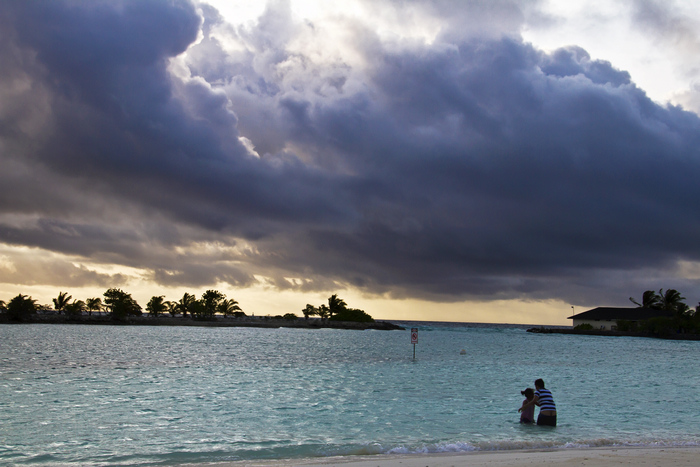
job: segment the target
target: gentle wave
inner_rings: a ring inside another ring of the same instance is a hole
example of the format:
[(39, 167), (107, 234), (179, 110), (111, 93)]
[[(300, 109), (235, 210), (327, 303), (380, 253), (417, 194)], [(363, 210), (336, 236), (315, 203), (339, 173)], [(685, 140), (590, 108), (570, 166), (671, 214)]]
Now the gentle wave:
[(379, 444), (372, 444), (361, 446), (331, 446), (318, 444), (232, 451), (219, 450), (206, 452), (175, 452), (157, 455), (104, 456), (100, 458), (81, 457), (70, 459), (62, 459), (52, 456), (44, 456), (33, 458), (29, 463), (35, 463), (55, 465), (99, 465), (103, 466), (132, 465), (154, 466), (163, 465), (209, 463), (264, 460), (301, 459), (331, 457), (343, 457), (385, 455), (408, 455), (531, 450), (556, 450), (610, 447), (646, 447), (663, 448), (700, 446), (697, 441), (676, 441), (664, 440), (629, 442), (622, 442), (612, 439), (593, 439), (576, 442), (559, 443), (555, 442), (519, 442), (513, 441), (491, 442), (473, 444), (469, 443), (451, 443), (433, 444), (417, 447), (398, 446), (394, 447), (385, 447)]
[(544, 441), (507, 441), (478, 443), (474, 444), (468, 443), (450, 443), (430, 445), (419, 448), (396, 447), (380, 453), (393, 454), (425, 454), (459, 452), (528, 450), (551, 449), (578, 449), (608, 447), (677, 447), (700, 446), (700, 442), (696, 441), (659, 440), (649, 441), (627, 441), (623, 442), (613, 439), (594, 439), (592, 440), (583, 440), (579, 442), (569, 442), (563, 443), (552, 441), (548, 442)]

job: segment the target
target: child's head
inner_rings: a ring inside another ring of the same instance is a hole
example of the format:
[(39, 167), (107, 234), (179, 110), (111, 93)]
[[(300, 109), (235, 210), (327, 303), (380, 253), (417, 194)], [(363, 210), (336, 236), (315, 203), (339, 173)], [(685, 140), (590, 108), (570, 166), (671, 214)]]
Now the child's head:
[(534, 396), (534, 390), (531, 388), (526, 388), (525, 390), (521, 391), (521, 394), (525, 396), (528, 400), (532, 399)]

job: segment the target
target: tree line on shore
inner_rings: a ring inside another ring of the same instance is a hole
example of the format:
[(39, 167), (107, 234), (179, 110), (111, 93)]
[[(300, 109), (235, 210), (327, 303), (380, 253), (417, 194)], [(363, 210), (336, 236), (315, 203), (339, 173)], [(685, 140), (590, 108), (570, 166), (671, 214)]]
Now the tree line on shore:
[[(53, 300), (53, 308), (49, 305), (39, 305), (32, 297), (20, 294), (6, 303), (0, 299), (0, 310), (9, 321), (20, 322), (31, 321), (33, 315), (42, 310), (77, 318), (86, 314), (101, 313), (106, 312), (113, 320), (122, 321), (132, 316), (143, 316), (143, 309), (129, 293), (117, 288), (111, 288), (103, 293), (104, 300), (100, 297), (87, 298), (85, 301), (73, 298), (65, 292), (61, 292)], [(228, 298), (217, 290), (206, 290), (199, 299), (187, 292), (177, 301), (169, 301), (162, 295), (152, 297), (146, 306), (146, 311), (152, 318), (167, 314), (173, 317), (179, 316), (198, 320), (213, 320), (218, 316), (239, 318), (246, 316), (236, 300)], [(348, 308), (347, 303), (335, 294), (328, 298), (328, 305), (323, 304), (318, 307), (309, 304), (301, 311), (307, 320), (312, 316), (317, 316), (324, 321), (332, 320), (341, 321), (374, 322), (373, 318), (362, 310)], [(291, 320), (299, 318), (295, 313), (288, 313), (275, 317)]]
[(351, 321), (356, 322), (374, 322), (374, 319), (364, 311), (359, 309), (349, 308), (344, 300), (339, 298), (337, 294), (333, 294), (328, 300), (328, 305), (322, 303), (318, 308), (308, 303), (302, 312), (306, 320), (311, 316), (317, 316), (323, 320)]
[(658, 336), (666, 336), (674, 334), (700, 334), (700, 303), (693, 309), (685, 303), (686, 298), (678, 291), (674, 289), (658, 289), (660, 291), (648, 290), (643, 293), (641, 303), (630, 297), (630, 301), (639, 307), (667, 312), (665, 316), (660, 316), (639, 322), (625, 321), (617, 322), (619, 331), (636, 331)]
[[(78, 299), (73, 300), (72, 296), (65, 292), (60, 292), (57, 297), (53, 299), (53, 308), (49, 305), (39, 305), (33, 298), (22, 294), (18, 295), (6, 303), (0, 300), (0, 307), (8, 316), (11, 321), (25, 321), (33, 314), (40, 310), (53, 312), (71, 317), (77, 317), (87, 313), (90, 317), (94, 313), (106, 312), (114, 320), (124, 320), (131, 316), (143, 316), (143, 308), (129, 293), (117, 288), (110, 288), (100, 297), (87, 298), (85, 301)], [(206, 290), (199, 299), (189, 293), (185, 293), (179, 301), (167, 301), (163, 295), (152, 297), (146, 306), (146, 312), (153, 317), (158, 317), (167, 313), (174, 317), (178, 315), (195, 319), (203, 319), (212, 318), (218, 314), (225, 316), (245, 316), (237, 301), (233, 299), (227, 299), (224, 294), (216, 290)]]
[[(677, 334), (700, 334), (700, 303), (694, 308), (689, 307), (685, 302), (686, 298), (676, 289), (658, 290), (660, 291), (648, 290), (643, 293), (641, 303), (632, 297), (628, 299), (639, 308), (645, 308), (660, 311), (659, 316), (640, 321), (617, 320), (617, 331), (630, 332), (636, 332), (661, 337)], [(576, 329), (583, 330), (589, 329), (580, 324)]]

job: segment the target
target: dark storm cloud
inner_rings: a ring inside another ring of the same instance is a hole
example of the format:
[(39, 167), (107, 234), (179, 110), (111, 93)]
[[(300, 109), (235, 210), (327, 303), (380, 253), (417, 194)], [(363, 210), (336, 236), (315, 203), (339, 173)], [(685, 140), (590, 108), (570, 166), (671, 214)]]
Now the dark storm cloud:
[[(257, 25), (228, 31), (246, 46), (231, 54), (211, 32), (226, 26), (213, 8), (202, 7), (203, 20), (187, 2), (5, 2), (1, 8), (8, 47), (0, 77), (1, 92), (23, 104), (1, 114), (0, 129), (4, 184), (24, 173), (14, 197), (1, 196), (0, 241), (145, 268), (158, 283), (174, 285), (228, 283), (244, 287), (262, 275), (279, 288), (326, 290), (350, 284), (370, 292), (437, 299), (502, 298), (589, 300), (592, 291), (607, 300), (624, 299), (656, 279), (669, 279), (677, 260), (700, 261), (695, 243), (699, 233), (700, 120), (695, 114), (655, 104), (631, 82), (630, 75), (572, 45), (547, 55), (512, 35), (457, 34), (457, 20), (431, 45), (413, 42), (386, 47), (371, 32), (356, 26), (356, 49), (369, 64), (362, 70), (340, 59), (322, 63), (286, 47), (296, 33), (313, 31), (313, 25), (297, 25), (283, 5), (268, 9)], [(191, 78), (180, 79), (168, 69), (170, 59), (186, 50)], [(222, 245), (219, 255), (177, 253), (198, 242)], [(250, 138), (261, 158), (249, 152), (238, 136)], [(515, 11), (502, 29), (512, 29), (522, 16)], [(433, 1), (431, 9), (442, 12), (449, 4)], [(478, 12), (477, 18), (499, 17), (491, 10)], [(22, 92), (18, 79), (37, 92)], [(510, 2), (495, 5), (513, 11)]]
[[(52, 94), (52, 143), (16, 157), (33, 157), (59, 175), (91, 178), (110, 195), (140, 203), (145, 199), (160, 209), (173, 210), (173, 215), (187, 217), (209, 228), (221, 228), (230, 223), (224, 210), (238, 211), (241, 225), (248, 218), (287, 217), (287, 208), (294, 210), (294, 215), (313, 219), (317, 210), (333, 210), (323, 199), (305, 199), (304, 185), (326, 183), (316, 175), (302, 167), (292, 158), (278, 159), (274, 168), (251, 159), (237, 139), (235, 114), (228, 110), (226, 97), (195, 80), (175, 90), (166, 68), (167, 59), (183, 51), (196, 37), (200, 21), (193, 8), (185, 2), (141, 2), (74, 4), (70, 7), (54, 1), (48, 6), (32, 3), (16, 3), (10, 12), (16, 19), (17, 37), (36, 52), (37, 59), (44, 68), (43, 84)], [(297, 170), (302, 172), (283, 185), (278, 180)], [(284, 204), (263, 190), (276, 190), (284, 199)]]

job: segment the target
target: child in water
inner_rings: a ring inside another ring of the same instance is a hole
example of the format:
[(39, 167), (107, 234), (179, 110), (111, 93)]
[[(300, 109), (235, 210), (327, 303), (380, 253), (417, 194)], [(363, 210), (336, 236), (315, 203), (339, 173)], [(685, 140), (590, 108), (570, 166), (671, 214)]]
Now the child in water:
[(535, 422), (534, 415), (535, 409), (535, 405), (533, 404), (527, 407), (526, 406), (527, 403), (531, 402), (534, 397), (534, 390), (531, 388), (527, 388), (520, 393), (526, 397), (519, 411), (521, 414), (520, 423), (525, 423), (530, 424)]

